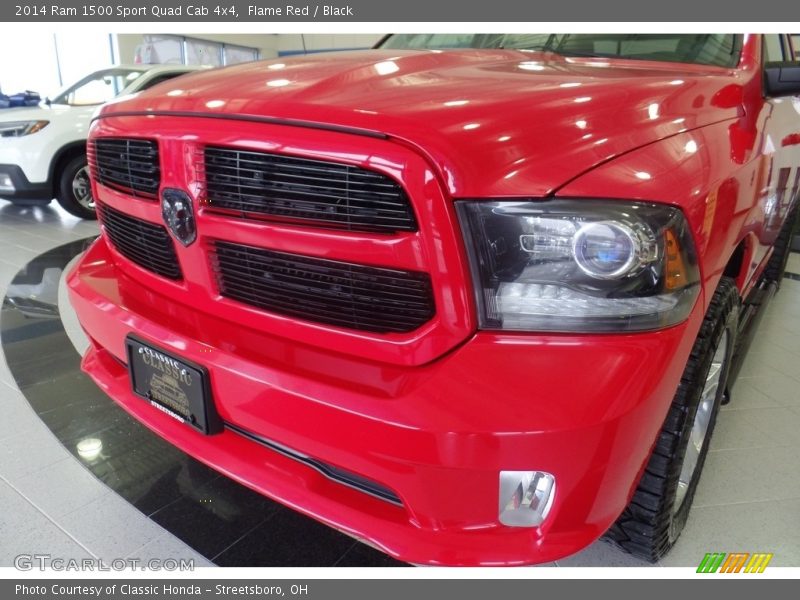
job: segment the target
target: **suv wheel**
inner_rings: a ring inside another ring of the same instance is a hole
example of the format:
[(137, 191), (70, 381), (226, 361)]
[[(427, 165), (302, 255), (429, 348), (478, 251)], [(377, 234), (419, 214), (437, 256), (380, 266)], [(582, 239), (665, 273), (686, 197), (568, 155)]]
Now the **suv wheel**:
[(75, 216), (85, 219), (96, 219), (95, 205), (92, 194), (87, 161), (85, 155), (79, 155), (69, 161), (59, 175), (57, 200), (66, 211)]
[(658, 561), (673, 546), (685, 525), (707, 453), (720, 405), (724, 395), (737, 331), (740, 301), (738, 291), (732, 279), (723, 277), (714, 295), (692, 350), (680, 383), (645, 470), (629, 505), (606, 534), (609, 539), (626, 551), (652, 562)]

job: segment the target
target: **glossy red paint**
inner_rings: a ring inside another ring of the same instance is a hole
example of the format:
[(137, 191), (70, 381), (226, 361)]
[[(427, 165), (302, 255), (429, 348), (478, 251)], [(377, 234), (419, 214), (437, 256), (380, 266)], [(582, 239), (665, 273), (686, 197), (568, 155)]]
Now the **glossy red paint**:
[(788, 181), (800, 173), (800, 150), (791, 141), (800, 135), (800, 97), (765, 99), (762, 94), (759, 65), (759, 46), (750, 35), (737, 78), (739, 83), (725, 85), (714, 97), (725, 106), (739, 102), (739, 116), (699, 128), (689, 128), (656, 144), (643, 145), (572, 180), (557, 190), (557, 195), (571, 197), (623, 197), (663, 202), (681, 207), (692, 225), (706, 291), (715, 288), (735, 248), (741, 243), (745, 248), (746, 262), (737, 280), (744, 296), (756, 282), (797, 193), (797, 187), (789, 189)]
[[(389, 141), (319, 130), (257, 123), (196, 118), (158, 118), (157, 126), (145, 116), (104, 119), (93, 125), (93, 136), (137, 137), (145, 130), (149, 138), (158, 140), (162, 156), (162, 186), (185, 188), (198, 204), (199, 243), (178, 250), (186, 279), (178, 283), (161, 278), (118, 256), (120, 267), (136, 277), (157, 293), (175, 298), (202, 311), (227, 315), (229, 321), (242, 322), (289, 339), (300, 340), (379, 362), (413, 365), (428, 363), (462, 342), (476, 328), (468, 290), (463, 284), (467, 275), (453, 209), (435, 180), (436, 176), (425, 160), (405, 147)], [(428, 272), (433, 280), (436, 306), (452, 308), (438, 313), (432, 321), (410, 334), (374, 335), (355, 330), (337, 329), (266, 313), (220, 297), (206, 259), (211, 239), (227, 239), (275, 250), (360, 263)], [(232, 219), (210, 212), (203, 206), (202, 177), (202, 145), (211, 141), (228, 146), (322, 158), (368, 167), (401, 181), (414, 199), (419, 221), (428, 224), (418, 232), (393, 235), (354, 233), (344, 235), (328, 229), (298, 227), (273, 222)], [(147, 221), (162, 222), (159, 202), (130, 202), (130, 197), (105, 187), (98, 191), (105, 204)], [(186, 131), (197, 131), (203, 134), (187, 136)]]
[[(746, 247), (739, 285), (746, 292), (763, 265), (790, 201), (779, 194), (780, 171), (800, 166), (798, 147), (779, 143), (798, 128), (796, 99), (765, 100), (761, 95), (760, 36), (746, 36), (741, 65), (736, 69), (604, 59), (581, 59), (514, 51), (448, 52), (374, 51), (259, 63), (182, 78), (178, 89), (163, 86), (103, 108), (90, 139), (112, 136), (156, 138), (162, 155), (162, 186), (186, 189), (197, 206), (198, 243), (177, 250), (185, 281), (169, 282), (127, 261), (101, 236), (69, 276), (70, 298), (92, 342), (83, 367), (108, 394), (146, 425), (193, 456), (266, 495), (376, 545), (393, 556), (416, 563), (471, 565), (525, 564), (550, 561), (575, 552), (599, 537), (622, 511), (636, 485), (673, 396), (712, 291), (738, 245)], [(501, 334), (478, 330), (465, 253), (452, 202), (460, 198), (539, 197), (547, 196), (640, 199), (677, 205), (684, 211), (693, 233), (703, 278), (703, 291), (688, 320), (672, 328), (633, 335)], [(206, 257), (212, 239), (226, 239), (290, 252), (428, 272), (435, 286), (436, 318), (409, 334), (377, 335), (308, 323), (252, 309), (219, 296)], [(387, 236), (305, 228), (272, 222), (229, 219), (206, 210), (198, 155), (207, 143), (331, 160), (375, 169), (403, 183), (421, 223), (419, 232)], [(206, 437), (172, 420), (132, 394), (125, 367), (124, 337), (130, 332), (209, 369), (215, 404), (224, 421), (389, 487), (403, 500), (399, 508), (328, 480), (315, 471), (230, 431)], [(540, 529), (508, 528), (497, 522), (499, 470), (544, 470), (557, 476), (557, 492), (551, 514)], [(97, 201), (145, 220), (161, 224), (160, 204), (134, 199), (95, 182)], [(349, 132), (297, 126), (299, 122), (355, 129)], [(254, 122), (252, 117), (289, 120), (292, 124)]]
[[(109, 395), (153, 430), (198, 459), (266, 495), (372, 543), (393, 556), (416, 563), (470, 565), (522, 564), (553, 560), (575, 552), (602, 534), (623, 507), (667, 407), (693, 341), (685, 332), (698, 326), (699, 309), (682, 325), (655, 333), (623, 336), (539, 336), (478, 333), (459, 348), (429, 365), (418, 367), (388, 366), (281, 339), (269, 332), (200, 311), (187, 312), (185, 304), (142, 287), (138, 276), (124, 275), (102, 238), (91, 248), (69, 279), (72, 301), (94, 343), (84, 360), (84, 368)], [(131, 393), (127, 370), (117, 361), (125, 359), (123, 340), (129, 332), (207, 367), (212, 373), (212, 391), (222, 419), (391, 488), (405, 504), (398, 508), (327, 480), (315, 471), (229, 431), (206, 437), (156, 410)], [(556, 474), (560, 490), (545, 527), (534, 531), (503, 527), (497, 523), (498, 470), (538, 468)], [(576, 378), (575, 373), (603, 375)]]
[(224, 77), (213, 71), (182, 77), (180, 94), (166, 88), (106, 107), (104, 115), (120, 111), (168, 111), (225, 115), (236, 114), (286, 118), (358, 128), (385, 133), (428, 158), (442, 178), (446, 193), (453, 197), (544, 196), (575, 175), (628, 150), (686, 130), (737, 117), (742, 105), (711, 101), (719, 91), (744, 77), (741, 71), (691, 65), (572, 57), (507, 50), (457, 51), (445, 52), (377, 50), (331, 54), (317, 54), (284, 62), (251, 63), (226, 69)]

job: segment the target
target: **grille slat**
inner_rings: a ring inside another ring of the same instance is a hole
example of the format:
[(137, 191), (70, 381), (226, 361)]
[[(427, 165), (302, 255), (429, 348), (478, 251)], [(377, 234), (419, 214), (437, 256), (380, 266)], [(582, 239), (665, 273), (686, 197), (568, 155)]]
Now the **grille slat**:
[[(272, 254), (271, 259), (274, 263), (281, 264), (287, 267), (292, 267), (301, 262), (305, 262), (309, 271), (317, 271), (328, 280), (340, 279), (350, 281), (349, 273), (353, 271), (359, 279), (353, 283), (357, 284), (362, 282), (370, 286), (383, 283), (393, 286), (399, 277), (403, 277), (408, 271), (393, 269), (385, 267), (375, 268), (355, 264), (274, 251), (237, 244), (230, 242), (218, 242), (216, 250), (221, 255), (229, 254), (233, 257), (238, 257), (243, 250), (266, 251)], [(421, 277), (404, 282), (399, 287), (403, 289), (414, 287), (424, 289), (428, 287), (427, 277)], [(328, 267), (328, 263), (354, 267), (351, 271), (332, 271)]]
[(90, 166), (96, 181), (134, 196), (152, 199), (156, 197), (160, 182), (160, 172), (158, 148), (157, 143), (151, 140), (114, 138), (100, 138), (93, 141), (93, 152), (89, 153)]
[(127, 173), (129, 172), (138, 176), (147, 177), (153, 176), (158, 170), (154, 165), (143, 162), (130, 160), (126, 162), (116, 157), (106, 156), (100, 153), (96, 155), (102, 162), (103, 168), (107, 171), (115, 171), (121, 173)]
[(119, 243), (119, 241), (115, 244), (118, 249), (122, 253), (141, 266), (154, 267), (150, 270), (157, 268), (163, 271), (167, 271), (173, 268), (173, 265), (168, 261), (157, 258), (146, 252), (142, 252), (129, 243)]
[[(358, 317), (359, 325), (358, 329), (379, 331), (383, 332), (396, 329), (401, 331), (406, 330), (407, 323), (403, 319), (375, 318), (370, 318), (363, 315), (351, 315), (333, 310), (325, 310), (314, 307), (315, 321), (347, 328), (353, 328), (353, 319)], [(271, 298), (270, 311), (291, 316), (297, 316), (296, 311), (297, 307), (294, 303)], [(243, 296), (239, 301), (250, 303), (263, 301), (263, 296)]]
[[(349, 311), (355, 314), (362, 314), (371, 319), (376, 307), (383, 307), (388, 303), (380, 298), (373, 298), (370, 302), (362, 296), (358, 297), (363, 303), (354, 308), (351, 297), (332, 298), (328, 296), (323, 300), (311, 293), (292, 289), (276, 287), (262, 286), (255, 287), (248, 284), (236, 284), (228, 282), (226, 285), (229, 290), (237, 289), (241, 294), (252, 294), (255, 298), (264, 295), (276, 295), (276, 301), (283, 299), (284, 294), (291, 294), (293, 299), (299, 299), (322, 310), (329, 308), (334, 308)], [(429, 308), (423, 304), (415, 308), (409, 307), (407, 303), (394, 300), (394, 306), (402, 310), (404, 314), (424, 317), (429, 314)], [(384, 320), (391, 317), (382, 315), (378, 320)], [(292, 303), (287, 300), (288, 305)]]
[(392, 179), (380, 173), (345, 164), (260, 152), (210, 146), (204, 149), (205, 177), (207, 202), (209, 206), (240, 213), (244, 217), (262, 215), (299, 220), (305, 223), (360, 231), (379, 232), (417, 231), (417, 224), (408, 198), (402, 187)]
[(128, 215), (101, 203), (97, 203), (97, 208), (100, 219), (111, 242), (121, 254), (136, 264), (150, 271), (173, 280), (179, 280), (183, 277), (178, 263), (172, 239), (164, 227)]
[[(127, 152), (123, 149), (116, 149), (113, 151), (106, 149), (98, 148), (96, 152), (97, 156), (101, 157), (105, 160), (113, 162), (118, 162), (120, 166), (127, 168), (127, 163), (138, 164), (140, 169), (148, 169), (154, 166), (152, 162), (156, 156), (151, 156), (147, 155), (139, 156), (131, 152)], [(119, 158), (121, 153), (128, 158)]]
[[(322, 305), (313, 306), (309, 304), (309, 308), (313, 308), (317, 316), (315, 320), (352, 328), (353, 317), (358, 318), (360, 324), (383, 328), (387, 326), (404, 327), (408, 324), (402, 319), (393, 319), (389, 317), (372, 317), (368, 314), (356, 311), (352, 314), (340, 311), (334, 307), (326, 308)], [(270, 301), (272, 311), (277, 312), (296, 310), (296, 305), (293, 301), (284, 300), (276, 293), (273, 298), (266, 294), (266, 298)], [(265, 300), (265, 294), (249, 294), (242, 292), (242, 299), (244, 299), (249, 303)], [(326, 320), (322, 321), (323, 316)]]
[[(406, 218), (405, 212), (395, 206), (393, 202), (371, 198), (357, 198), (351, 194), (348, 196), (331, 194), (309, 190), (292, 190), (270, 186), (270, 190), (274, 192), (274, 200), (278, 202), (298, 202), (306, 204), (310, 208), (315, 202), (320, 203), (320, 199), (334, 202), (349, 202), (352, 211), (380, 211), (389, 216), (393, 214), (402, 219)], [(217, 182), (217, 192), (221, 201), (228, 202), (241, 202), (242, 197), (261, 207), (262, 201), (260, 194), (265, 188), (264, 186), (252, 185), (243, 181), (235, 183)], [(323, 209), (327, 209), (327, 213), (333, 213), (333, 207), (328, 207), (321, 203)]]
[[(342, 188), (343, 193), (335, 194), (336, 189), (331, 186), (315, 186), (309, 183), (305, 183), (302, 188), (292, 189), (288, 186), (294, 184), (283, 184), (277, 179), (264, 183), (254, 178), (240, 177), (235, 178), (231, 177), (231, 181), (225, 181), (223, 177), (216, 180), (217, 191), (225, 193), (225, 188), (232, 188), (238, 192), (242, 190), (252, 190), (260, 193), (265, 191), (297, 194), (298, 196), (310, 198), (320, 198), (324, 200), (358, 202), (362, 203), (365, 208), (375, 208), (386, 207), (382, 210), (393, 210), (400, 214), (405, 214), (405, 208), (399, 207), (392, 199), (382, 200), (374, 198), (381, 195), (391, 198), (395, 195), (388, 192), (360, 191)], [(355, 195), (362, 194), (365, 198), (360, 198)], [(252, 194), (256, 198), (261, 197), (256, 194)]]
[(118, 159), (120, 153), (124, 153), (131, 161), (146, 164), (151, 164), (153, 160), (158, 156), (157, 152), (138, 152), (134, 149), (123, 145), (114, 145), (112, 148), (102, 142), (109, 141), (108, 138), (103, 138), (100, 146), (96, 148), (97, 154), (109, 159)]
[(350, 175), (349, 180), (345, 181), (342, 177), (323, 177), (326, 173), (317, 174), (315, 169), (294, 173), (289, 170), (264, 169), (263, 165), (255, 165), (251, 167), (219, 164), (215, 163), (215, 167), (222, 171), (230, 171), (229, 176), (239, 178), (241, 170), (261, 170), (269, 172), (273, 180), (279, 180), (289, 183), (297, 181), (307, 183), (318, 182), (320, 186), (327, 186), (346, 189), (355, 186), (367, 188), (371, 190), (375, 188), (387, 190), (381, 193), (394, 195), (396, 184), (385, 181), (365, 178), (361, 180), (355, 175)]
[[(215, 162), (222, 164), (231, 163), (238, 166), (242, 163), (258, 165), (262, 164), (265, 157), (269, 157), (271, 164), (278, 164), (287, 169), (297, 169), (305, 171), (316, 171), (320, 173), (346, 173), (351, 167), (345, 164), (310, 158), (300, 158), (292, 156), (220, 147), (208, 147), (206, 152), (214, 157)], [(355, 171), (356, 177), (371, 178), (382, 181), (386, 178), (381, 174), (374, 171), (362, 170)]]
[[(426, 305), (425, 302), (420, 301), (415, 293), (424, 288), (424, 286), (416, 285), (417, 286), (410, 285), (407, 287), (377, 282), (372, 286), (354, 284), (345, 277), (331, 277), (330, 285), (350, 285), (364, 295), (373, 294), (379, 297), (392, 296), (403, 302), (412, 303), (417, 302), (421, 305)], [(308, 279), (298, 275), (283, 274), (288, 283), (294, 282), (307, 284)], [(250, 269), (246, 267), (240, 267), (233, 264), (227, 266), (233, 272), (245, 276), (250, 275)], [(290, 269), (292, 265), (280, 265)]]
[(268, 311), (312, 321), (354, 329), (383, 333), (412, 331), (430, 320), (435, 312), (433, 297), (429, 276), (424, 273), (360, 265), (269, 250), (228, 242), (215, 241), (212, 257), (212, 266), (216, 274), (220, 293), (224, 296)]
[(157, 244), (161, 243), (163, 238), (160, 232), (147, 229), (143, 229), (136, 224), (132, 224), (125, 220), (119, 219), (115, 219), (115, 224), (116, 228), (130, 237), (141, 236), (147, 238), (147, 241)]
[[(347, 220), (335, 219), (329, 219), (326, 224), (332, 226), (340, 226), (344, 229), (355, 230), (372, 231), (375, 225), (381, 225), (382, 221), (389, 219), (372, 219), (364, 217), (359, 219), (353, 218)], [(282, 215), (275, 215), (275, 219), (285, 219), (291, 222), (297, 222), (304, 225), (309, 225), (320, 226), (319, 216), (309, 217), (306, 212), (286, 209)], [(231, 207), (225, 206), (220, 202), (218, 205), (223, 214), (230, 214), (237, 217), (250, 217), (255, 218), (264, 213), (261, 211), (238, 207)], [(394, 224), (390, 222), (383, 225), (387, 229), (392, 229)]]

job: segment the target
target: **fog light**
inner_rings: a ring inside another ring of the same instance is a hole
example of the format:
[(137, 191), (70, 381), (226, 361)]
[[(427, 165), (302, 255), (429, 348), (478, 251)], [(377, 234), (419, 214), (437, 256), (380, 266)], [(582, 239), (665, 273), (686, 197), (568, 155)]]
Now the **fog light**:
[(15, 192), (15, 187), (11, 178), (9, 174), (0, 173), (0, 192)]
[(499, 483), (499, 520), (502, 524), (513, 527), (537, 527), (544, 521), (551, 507), (555, 494), (555, 477), (548, 473), (537, 471), (501, 471)]

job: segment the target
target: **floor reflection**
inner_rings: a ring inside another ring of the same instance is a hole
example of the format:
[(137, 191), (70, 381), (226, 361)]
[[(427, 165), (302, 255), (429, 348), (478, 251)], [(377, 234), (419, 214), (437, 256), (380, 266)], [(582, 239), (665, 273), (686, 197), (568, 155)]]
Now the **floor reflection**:
[[(35, 412), (68, 450), (96, 476), (128, 502), (209, 559), (223, 566), (402, 566), (398, 562), (338, 532), (283, 507), (222, 476), (160, 439), (125, 413), (80, 371), (80, 357), (65, 332), (58, 306), (58, 288), (65, 266), (88, 246), (92, 238), (59, 246), (30, 261), (11, 281), (0, 312), (0, 341), (11, 373)], [(16, 207), (9, 205), (0, 207), (0, 211), (30, 211), (35, 220), (48, 218), (49, 207)]]

